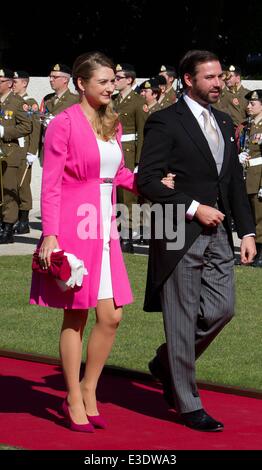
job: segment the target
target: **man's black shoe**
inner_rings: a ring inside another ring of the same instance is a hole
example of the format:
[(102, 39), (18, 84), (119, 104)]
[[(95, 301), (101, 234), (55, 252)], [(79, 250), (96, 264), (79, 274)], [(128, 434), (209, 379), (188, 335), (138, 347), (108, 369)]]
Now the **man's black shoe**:
[(4, 223), (4, 225), (3, 229), (0, 234), (0, 244), (5, 244), (14, 243), (13, 232), (13, 224), (8, 223)]
[(18, 234), (23, 234), (30, 233), (29, 221), (18, 221), (13, 228), (13, 231), (17, 233)]
[(192, 429), (205, 432), (215, 432), (224, 430), (224, 425), (222, 423), (215, 420), (210, 416), (206, 412), (203, 408), (195, 411), (181, 414), (181, 420), (184, 425)]
[(170, 407), (174, 408), (175, 406), (174, 398), (173, 396), (171, 382), (171, 378), (165, 374), (165, 372), (161, 366), (159, 359), (155, 357), (148, 363), (148, 367), (150, 371), (154, 378), (160, 381), (163, 387), (163, 396)]
[(122, 239), (121, 242), (121, 246), (122, 252), (129, 253), (134, 253), (134, 249), (132, 241), (129, 239), (125, 240), (127, 239)]

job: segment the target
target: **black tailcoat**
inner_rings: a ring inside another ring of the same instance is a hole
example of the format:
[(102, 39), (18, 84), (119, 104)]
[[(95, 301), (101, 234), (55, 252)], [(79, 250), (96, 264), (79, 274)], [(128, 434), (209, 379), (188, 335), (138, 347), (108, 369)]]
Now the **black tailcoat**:
[[(229, 241), (233, 250), (233, 243), (231, 229), (231, 216), (233, 216), (239, 237), (251, 233), (255, 233), (255, 229), (243, 178), (243, 171), (239, 162), (237, 150), (234, 138), (234, 129), (232, 121), (229, 115), (214, 109), (212, 111), (223, 135), (225, 146), (223, 163), (220, 174), (218, 174), (216, 164), (206, 139), (198, 122), (182, 97), (177, 103), (163, 110), (153, 113), (146, 122), (144, 141), (138, 172), (138, 189), (141, 194), (154, 203), (174, 205), (174, 226), (176, 230), (176, 208), (178, 204), (184, 204), (186, 213), (193, 200), (214, 207), (217, 203), (219, 208), (226, 216), (223, 223), (228, 233)], [(194, 217), (192, 221), (185, 219), (185, 243), (182, 249), (170, 251), (166, 249), (167, 238), (159, 239), (154, 238), (155, 224), (162, 223), (160, 219), (152, 223), (152, 239), (150, 244), (147, 283), (144, 310), (149, 311), (161, 311), (159, 292), (163, 284), (184, 254), (203, 230), (203, 226)], [(176, 173), (174, 190), (170, 189), (161, 184), (161, 179), (168, 172)]]

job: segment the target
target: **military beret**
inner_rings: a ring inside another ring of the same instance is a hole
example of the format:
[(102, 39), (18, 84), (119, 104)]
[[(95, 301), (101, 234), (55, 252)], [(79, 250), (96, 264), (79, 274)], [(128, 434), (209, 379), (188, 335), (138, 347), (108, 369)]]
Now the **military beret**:
[(166, 85), (167, 83), (167, 82), (166, 78), (162, 75), (157, 75), (156, 79), (158, 80), (159, 85)]
[(133, 65), (132, 64), (124, 63), (118, 63), (116, 66), (116, 72), (122, 71), (125, 72), (135, 72), (135, 69)]
[(162, 65), (160, 68), (160, 69), (159, 73), (164, 72), (166, 72), (172, 74), (174, 76), (176, 76), (176, 71), (174, 67), (170, 65)]
[(9, 79), (13, 79), (13, 71), (10, 71), (12, 70), (6, 68), (2, 68), (1, 70), (0, 68), (0, 77), (4, 77)]
[(30, 78), (29, 73), (25, 71), (15, 71), (13, 75), (14, 80), (16, 78), (26, 79)]
[(231, 65), (228, 68), (228, 72), (232, 72), (238, 75), (241, 75), (241, 70), (239, 66)]
[(245, 98), (250, 101), (257, 100), (262, 102), (262, 89), (258, 89), (248, 92), (245, 96)]
[(61, 63), (57, 63), (57, 65), (56, 63), (53, 67), (52, 66), (50, 71), (59, 72), (65, 73), (71, 75), (71, 69), (66, 65)]
[(140, 89), (150, 89), (159, 88), (159, 83), (158, 78), (154, 77), (144, 81), (140, 86)]
[(226, 80), (231, 76), (231, 72), (229, 72), (229, 66), (225, 64), (221, 63), (221, 67), (223, 74), (223, 80), (225, 80), (226, 78)]

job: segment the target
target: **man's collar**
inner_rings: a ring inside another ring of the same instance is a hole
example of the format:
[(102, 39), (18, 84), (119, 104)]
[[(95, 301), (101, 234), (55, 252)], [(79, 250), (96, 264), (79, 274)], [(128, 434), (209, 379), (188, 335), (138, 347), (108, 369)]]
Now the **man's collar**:
[(186, 103), (194, 115), (197, 119), (199, 118), (203, 111), (203, 109), (208, 109), (211, 114), (211, 108), (209, 104), (207, 108), (203, 106), (193, 99), (191, 98), (186, 94), (184, 94), (183, 97)]

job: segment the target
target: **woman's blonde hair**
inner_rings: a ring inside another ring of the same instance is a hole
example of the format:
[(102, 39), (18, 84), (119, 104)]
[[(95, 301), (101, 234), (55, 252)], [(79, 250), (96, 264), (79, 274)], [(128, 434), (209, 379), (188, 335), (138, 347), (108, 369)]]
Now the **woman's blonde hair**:
[[(92, 77), (94, 71), (101, 66), (110, 68), (115, 72), (115, 67), (112, 61), (107, 56), (100, 52), (88, 52), (77, 57), (73, 65), (72, 74), (73, 82), (77, 90), (80, 92), (77, 81), (79, 77), (87, 81)], [(114, 112), (112, 102), (107, 105), (101, 106), (97, 112), (97, 115), (92, 124), (96, 133), (104, 139), (106, 140), (115, 137), (119, 123), (118, 114)]]

